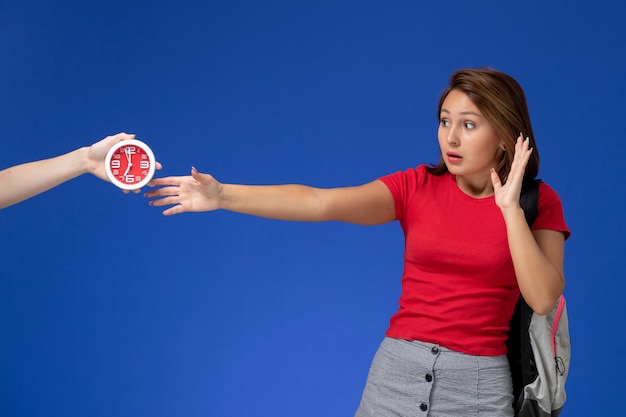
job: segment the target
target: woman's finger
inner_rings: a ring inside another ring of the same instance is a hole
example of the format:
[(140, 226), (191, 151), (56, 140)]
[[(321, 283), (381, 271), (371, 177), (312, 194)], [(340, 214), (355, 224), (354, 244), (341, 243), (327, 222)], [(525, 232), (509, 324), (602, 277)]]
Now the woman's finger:
[(163, 215), (167, 216), (184, 213), (185, 211), (182, 205), (177, 205), (175, 206), (170, 208), (163, 211)]
[(494, 188), (495, 193), (496, 192), (502, 187), (501, 180), (498, 174), (495, 169), (492, 168), (490, 173), (491, 177), (492, 184)]
[(180, 187), (176, 186), (167, 186), (160, 188), (149, 191), (144, 194), (144, 196), (149, 198), (154, 197), (176, 196), (179, 195), (180, 191)]
[(157, 186), (165, 186), (172, 185), (177, 186), (181, 184), (182, 182), (186, 177), (175, 176), (172, 176), (168, 177), (154, 178), (147, 184), (152, 187)]
[(148, 203), (152, 206), (162, 206), (178, 204), (180, 203), (178, 196), (168, 196), (170, 197), (166, 197), (159, 199), (152, 200)]

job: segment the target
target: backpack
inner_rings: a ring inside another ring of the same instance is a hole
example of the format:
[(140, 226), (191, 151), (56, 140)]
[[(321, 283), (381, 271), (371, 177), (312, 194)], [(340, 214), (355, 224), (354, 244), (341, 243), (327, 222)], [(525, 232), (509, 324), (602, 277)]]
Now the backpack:
[[(565, 385), (570, 363), (570, 342), (567, 312), (564, 295), (560, 296), (553, 310), (545, 316), (538, 315), (531, 309), (520, 294), (518, 302), (511, 320), (509, 338), (507, 342), (508, 356), (513, 381), (515, 417), (555, 417), (559, 415), (566, 400)], [(520, 203), (530, 227), (537, 216), (538, 195), (540, 180), (532, 180), (524, 183), (521, 194)]]

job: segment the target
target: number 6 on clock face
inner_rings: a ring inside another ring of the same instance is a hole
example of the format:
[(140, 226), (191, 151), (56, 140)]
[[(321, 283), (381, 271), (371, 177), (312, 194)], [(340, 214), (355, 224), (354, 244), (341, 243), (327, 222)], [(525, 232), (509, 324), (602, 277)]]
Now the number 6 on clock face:
[(152, 150), (144, 142), (137, 140), (127, 140), (116, 143), (108, 152), (105, 159), (105, 170), (108, 178), (113, 184), (122, 189), (129, 190), (133, 190), (141, 188), (149, 182), (154, 174), (156, 162)]

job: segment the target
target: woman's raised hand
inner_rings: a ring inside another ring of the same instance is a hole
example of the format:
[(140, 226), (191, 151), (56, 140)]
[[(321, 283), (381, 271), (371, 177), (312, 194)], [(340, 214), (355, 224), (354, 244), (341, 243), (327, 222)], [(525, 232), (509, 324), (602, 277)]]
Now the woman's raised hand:
[(526, 167), (532, 151), (529, 147), (529, 138), (523, 139), (521, 132), (516, 142), (514, 157), (508, 177), (504, 186), (494, 168), (491, 172), (491, 178), (494, 189), (495, 200), (496, 204), (503, 212), (512, 209), (520, 209), (519, 200)]

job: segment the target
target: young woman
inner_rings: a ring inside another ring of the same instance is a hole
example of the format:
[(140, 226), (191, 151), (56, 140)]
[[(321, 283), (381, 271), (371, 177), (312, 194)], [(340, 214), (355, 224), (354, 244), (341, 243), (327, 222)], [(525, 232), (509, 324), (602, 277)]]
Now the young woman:
[(105, 172), (104, 164), (106, 154), (112, 146), (120, 141), (134, 139), (136, 135), (123, 133), (119, 133), (112, 136), (108, 136), (91, 146), (78, 149), (56, 157), (17, 165), (0, 171), (0, 209), (13, 205), (46, 191), (85, 173), (90, 173), (101, 179), (108, 181)]
[(537, 176), (539, 160), (524, 93), (518, 83), (508, 75), (491, 69), (463, 69), (451, 74), (450, 84), (441, 97), (438, 110), (439, 121), (438, 138), (442, 158), (437, 166), (424, 165), (385, 176), (361, 186), (327, 189), (297, 185), (251, 186), (222, 183), (192, 168), (191, 176), (154, 179), (150, 185), (163, 187), (147, 192), (146, 197), (161, 197), (150, 202), (154, 206), (174, 205), (164, 210), (165, 215), (223, 209), (269, 218), (299, 221), (341, 221), (364, 225), (374, 225), (398, 220), (405, 233), (405, 264), (399, 310), (391, 319), (386, 335), (372, 363), (357, 417), (384, 416), (512, 416), (512, 385), (505, 344), (510, 319), (520, 291), (533, 310), (541, 315), (549, 312), (564, 289), (564, 241), (569, 235), (559, 196), (544, 182), (540, 187), (537, 219), (530, 230), (519, 203), (522, 182)]

